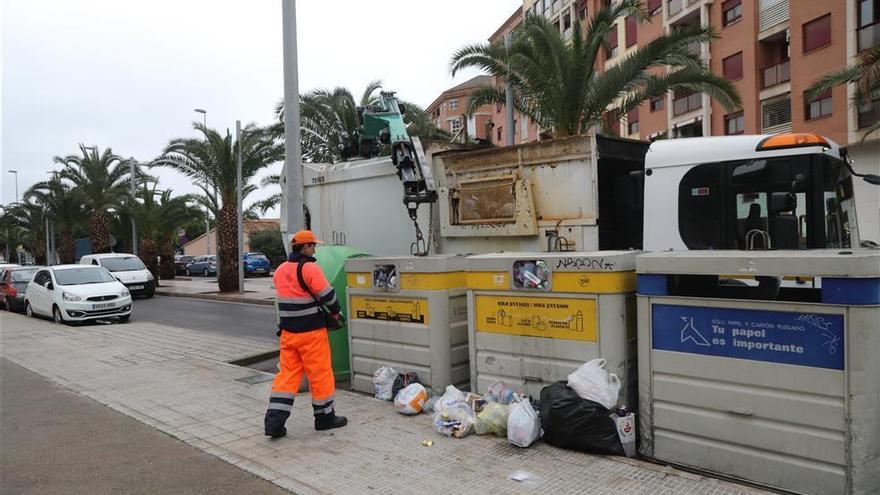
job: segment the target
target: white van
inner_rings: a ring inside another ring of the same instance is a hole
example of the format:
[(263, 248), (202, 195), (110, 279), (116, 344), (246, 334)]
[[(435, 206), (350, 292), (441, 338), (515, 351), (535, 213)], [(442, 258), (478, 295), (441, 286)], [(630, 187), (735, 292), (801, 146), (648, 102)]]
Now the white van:
[(152, 297), (155, 292), (155, 279), (140, 259), (133, 254), (119, 253), (105, 253), (101, 254), (84, 255), (80, 260), (80, 264), (101, 266), (105, 268), (130, 291), (132, 295), (143, 295), (148, 298)]

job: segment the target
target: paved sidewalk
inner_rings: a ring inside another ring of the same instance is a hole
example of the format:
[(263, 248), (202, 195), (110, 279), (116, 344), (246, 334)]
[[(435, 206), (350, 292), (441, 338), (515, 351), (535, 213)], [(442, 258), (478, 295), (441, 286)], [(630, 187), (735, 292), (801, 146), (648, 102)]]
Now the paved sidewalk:
[[(187, 330), (135, 322), (125, 325), (66, 327), (5, 313), (0, 314), (0, 355), (175, 437), (298, 494), (397, 493), (470, 493), (697, 494), (740, 494), (763, 493), (755, 489), (632, 460), (590, 455), (558, 449), (539, 442), (527, 449), (520, 449), (499, 438), (471, 436), (463, 439), (449, 439), (434, 433), (429, 416), (403, 417), (391, 405), (360, 394), (338, 390), (337, 409), (351, 419), (348, 427), (330, 432), (314, 432), (310, 407), (307, 395), (298, 399), (288, 425), (289, 437), (273, 441), (262, 435), (262, 423), (270, 382), (251, 383), (269, 375), (225, 363), (244, 348), (266, 347), (243, 339), (227, 338), (221, 342), (206, 342), (202, 334)], [(509, 480), (511, 473), (524, 469), (538, 478), (536, 483), (526, 485)], [(420, 445), (424, 438), (435, 441), (431, 448)], [(207, 344), (202, 350), (194, 343)]]
[(89, 399), (65, 389), (5, 359), (0, 359), (0, 398), (0, 437), (2, 441), (0, 452), (0, 494), (145, 494), (196, 494), (237, 493), (282, 495), (285, 491), (263, 479), (228, 464), (176, 439)]
[(216, 278), (203, 278), (193, 277), (191, 278), (178, 278), (159, 281), (160, 285), (156, 290), (157, 295), (187, 297), (219, 301), (237, 302), (266, 305), (274, 305), (274, 286), (270, 277), (245, 278), (245, 294), (240, 294), (236, 292), (230, 293), (219, 293)]

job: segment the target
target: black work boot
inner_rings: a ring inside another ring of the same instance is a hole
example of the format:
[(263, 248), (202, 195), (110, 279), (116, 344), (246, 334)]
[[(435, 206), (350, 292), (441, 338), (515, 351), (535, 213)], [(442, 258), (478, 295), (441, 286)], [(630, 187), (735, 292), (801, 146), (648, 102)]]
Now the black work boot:
[(343, 416), (337, 416), (334, 411), (329, 413), (317, 414), (315, 416), (315, 429), (319, 431), (329, 430), (331, 429), (343, 427), (347, 425), (347, 418)]
[(265, 415), (264, 424), (264, 434), (273, 438), (278, 438), (286, 436), (287, 432), (285, 425), (285, 423), (290, 414), (289, 412), (275, 409), (269, 409)]

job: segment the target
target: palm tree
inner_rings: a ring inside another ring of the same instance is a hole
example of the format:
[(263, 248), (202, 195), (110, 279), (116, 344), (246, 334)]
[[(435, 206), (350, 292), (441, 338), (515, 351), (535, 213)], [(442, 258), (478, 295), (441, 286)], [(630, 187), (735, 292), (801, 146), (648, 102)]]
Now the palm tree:
[(56, 178), (49, 181), (41, 182), (34, 185), (25, 193), (25, 198), (31, 199), (45, 207), (47, 214), (55, 226), (59, 234), (58, 255), (61, 263), (75, 263), (75, 239), (81, 228), (85, 214), (85, 195), (78, 189), (71, 186)]
[(53, 161), (66, 167), (60, 174), (62, 178), (70, 180), (82, 196), (89, 214), (89, 236), (92, 253), (110, 252), (110, 229), (107, 214), (120, 200), (126, 191), (126, 181), (128, 177), (128, 163), (124, 161), (109, 148), (100, 153), (97, 147), (86, 147), (81, 143), (79, 147), (82, 156), (70, 155), (64, 157), (56, 156)]
[[(258, 171), (283, 158), (283, 147), (276, 144), (265, 129), (260, 129), (251, 124), (245, 127), (241, 141), (235, 142), (228, 131), (225, 136), (196, 122), (193, 128), (202, 134), (203, 138), (173, 138), (165, 148), (163, 154), (154, 160), (150, 166), (169, 167), (191, 178), (203, 191), (204, 195), (194, 196), (195, 200), (208, 207), (217, 219), (217, 237), (220, 271), (218, 278), (220, 292), (238, 290), (237, 223), (236, 192), (236, 155), (240, 145), (242, 152), (243, 199), (257, 188), (249, 183)], [(212, 193), (212, 189), (218, 192), (219, 198)]]
[[(127, 238), (130, 234), (131, 217), (136, 219), (139, 250), (139, 256), (157, 279), (169, 279), (175, 276), (174, 258), (176, 237), (179, 227), (199, 219), (202, 214), (192, 203), (194, 199), (192, 195), (172, 196), (173, 190), (158, 191), (158, 181), (144, 181), (136, 193), (136, 199), (127, 198), (119, 207), (117, 219), (114, 223), (114, 230), (119, 238)], [(160, 263), (155, 262), (157, 257), (161, 259)]]
[(16, 203), (10, 207), (10, 211), (22, 232), (22, 237), (21, 242), (33, 255), (37, 264), (44, 265), (47, 263), (46, 254), (46, 248), (45, 225), (47, 213), (45, 206), (31, 201), (31, 198), (26, 197), (23, 201)]
[[(682, 27), (648, 42), (615, 65), (602, 72), (596, 70), (600, 51), (605, 47), (608, 34), (628, 16), (634, 16), (641, 22), (647, 18), (639, 0), (621, 0), (597, 12), (583, 33), (579, 24), (575, 22), (571, 41), (566, 41), (556, 26), (541, 16), (529, 15), (513, 33), (509, 49), (503, 43), (467, 45), (454, 53), (451, 64), (452, 75), (463, 69), (474, 67), (484, 70), (505, 85), (509, 82), (513, 89), (515, 109), (558, 137), (581, 134), (600, 126), (607, 111), (612, 105), (617, 107), (616, 115), (623, 116), (646, 99), (679, 89), (707, 93), (728, 109), (740, 106), (740, 96), (728, 80), (714, 74), (688, 50), (690, 44), (708, 42), (717, 37), (713, 29), (696, 26)], [(469, 98), (468, 112), (472, 113), (479, 106), (506, 102), (503, 85), (478, 88)], [(655, 68), (670, 67), (664, 74), (656, 74)]]
[[(858, 55), (858, 62), (839, 71), (827, 74), (816, 81), (808, 90), (808, 98), (812, 99), (820, 94), (837, 86), (844, 86), (852, 83), (856, 89), (850, 103), (857, 108), (868, 107), (875, 105), (880, 105), (880, 57), (880, 44), (864, 51)], [(869, 126), (862, 137), (862, 142), (871, 134), (880, 130), (880, 119)]]

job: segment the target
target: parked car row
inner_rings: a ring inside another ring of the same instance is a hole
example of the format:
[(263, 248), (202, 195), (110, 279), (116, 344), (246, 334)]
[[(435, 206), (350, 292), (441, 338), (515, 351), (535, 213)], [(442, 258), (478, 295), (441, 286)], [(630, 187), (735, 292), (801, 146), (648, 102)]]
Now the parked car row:
[[(218, 271), (218, 259), (216, 255), (191, 256), (187, 255), (177, 255), (175, 258), (175, 270), (177, 274), (189, 276), (215, 276)], [(260, 276), (269, 277), (271, 270), (271, 265), (269, 260), (263, 253), (255, 252), (245, 253), (242, 260), (245, 276)]]
[(58, 323), (69, 323), (112, 318), (124, 323), (130, 319), (132, 308), (132, 294), (142, 295), (148, 298), (155, 294), (155, 279), (140, 259), (132, 254), (107, 253), (82, 256), (79, 264), (37, 266), (0, 265), (0, 298), (6, 311), (25, 312), (28, 317), (37, 316), (49, 317)]

